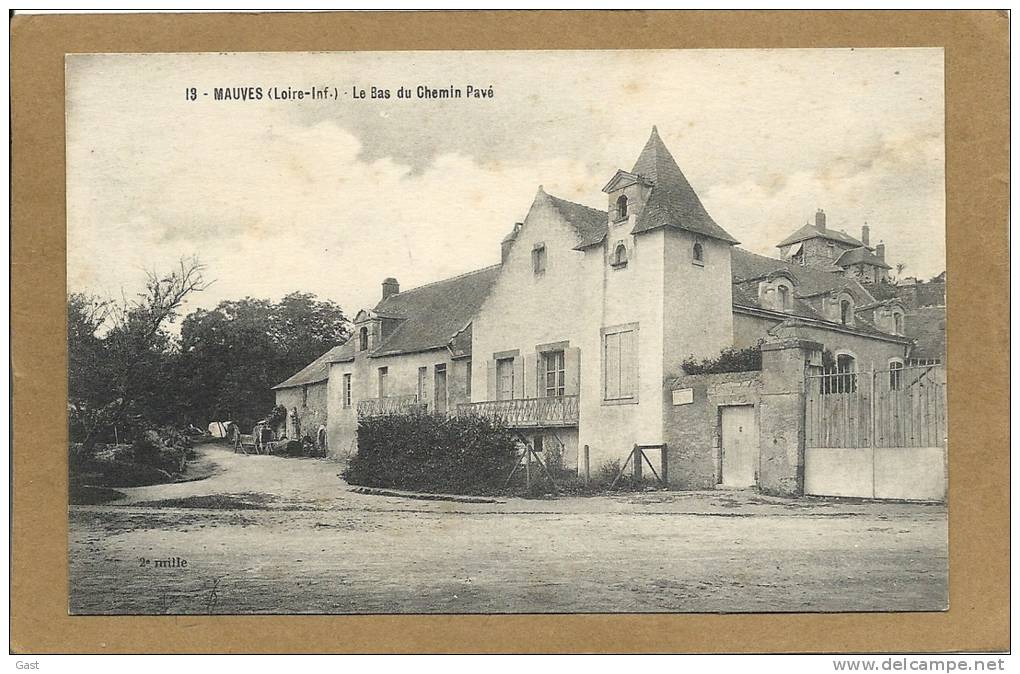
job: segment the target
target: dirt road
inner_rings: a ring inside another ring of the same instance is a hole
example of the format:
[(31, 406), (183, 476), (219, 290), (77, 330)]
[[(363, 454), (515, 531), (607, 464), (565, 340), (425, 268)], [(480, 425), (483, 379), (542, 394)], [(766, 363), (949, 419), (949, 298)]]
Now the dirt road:
[(741, 492), (660, 492), (592, 498), (508, 499), (495, 503), (453, 503), (355, 494), (338, 476), (339, 465), (326, 460), (242, 456), (210, 444), (201, 449), (220, 470), (206, 480), (123, 490), (128, 498), (103, 506), (75, 506), (70, 509), (71, 612), (77, 614), (627, 612), (940, 610), (947, 602), (947, 517), (943, 506), (896, 503), (846, 503), (812, 499), (785, 500)]

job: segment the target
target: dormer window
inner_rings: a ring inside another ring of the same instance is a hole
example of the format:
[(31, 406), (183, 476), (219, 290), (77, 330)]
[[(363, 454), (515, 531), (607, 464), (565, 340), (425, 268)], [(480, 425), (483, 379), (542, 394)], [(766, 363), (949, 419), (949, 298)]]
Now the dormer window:
[(696, 242), (693, 246), (692, 253), (692, 259), (693, 263), (700, 266), (704, 266), (704, 256), (703, 247), (700, 242)]
[(847, 299), (843, 299), (840, 303), (840, 320), (843, 325), (851, 325), (853, 316), (853, 305), (851, 301)]
[(359, 350), (364, 351), (368, 349), (369, 340), (368, 335), (368, 330), (367, 326), (365, 327), (361, 327), (359, 333)]
[(893, 315), (894, 329), (894, 333), (898, 335), (903, 335), (903, 314), (898, 312), (894, 312)]
[(610, 262), (611, 266), (619, 268), (627, 265), (628, 259), (626, 246), (621, 240), (616, 246)]
[(616, 211), (617, 213), (616, 220), (619, 221), (627, 219), (628, 215), (628, 199), (625, 195), (621, 195), (616, 202)]
[(781, 311), (785, 311), (789, 310), (791, 306), (790, 299), (790, 288), (784, 285), (779, 285), (777, 289), (778, 297), (778, 307)]

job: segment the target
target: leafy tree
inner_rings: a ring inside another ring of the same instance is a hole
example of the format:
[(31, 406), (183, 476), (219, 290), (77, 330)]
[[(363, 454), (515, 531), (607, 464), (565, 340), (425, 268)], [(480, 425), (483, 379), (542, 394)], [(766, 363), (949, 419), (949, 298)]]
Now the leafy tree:
[(196, 258), (182, 259), (177, 268), (166, 274), (148, 273), (144, 291), (132, 299), (125, 298), (120, 302), (105, 302), (86, 295), (70, 295), (68, 304), (69, 376), (69, 410), (71, 414), (71, 430), (83, 441), (83, 453), (87, 455), (101, 436), (129, 421), (156, 421), (159, 411), (153, 409), (152, 399), (160, 394), (160, 376), (166, 372), (166, 356), (171, 346), (171, 339), (165, 327), (177, 317), (181, 304), (188, 295), (204, 290), (208, 285), (203, 276), (204, 267)]
[(187, 384), (187, 393), (183, 396), (189, 403), (186, 413), (190, 417), (213, 420), (233, 420), (246, 429), (270, 412), (275, 402), (275, 395), (271, 387), (290, 376), (333, 347), (346, 341), (350, 334), (350, 324), (340, 306), (329, 300), (318, 300), (314, 294), (290, 293), (277, 304), (264, 299), (247, 298), (221, 302), (214, 310), (198, 310), (185, 318), (181, 333), (181, 373)]

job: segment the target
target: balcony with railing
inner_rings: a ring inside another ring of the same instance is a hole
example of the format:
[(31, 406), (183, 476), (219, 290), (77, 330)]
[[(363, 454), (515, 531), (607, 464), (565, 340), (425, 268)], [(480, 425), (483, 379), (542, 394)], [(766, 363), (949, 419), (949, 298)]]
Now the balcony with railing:
[(424, 402), (419, 403), (416, 395), (410, 395), (390, 396), (382, 398), (361, 400), (357, 404), (357, 413), (359, 417), (365, 417), (380, 416), (390, 414), (405, 414), (428, 411), (428, 404)]
[(472, 414), (500, 420), (511, 428), (529, 428), (574, 427), (578, 426), (578, 395), (574, 395), (478, 402), (459, 404), (457, 410), (459, 416)]

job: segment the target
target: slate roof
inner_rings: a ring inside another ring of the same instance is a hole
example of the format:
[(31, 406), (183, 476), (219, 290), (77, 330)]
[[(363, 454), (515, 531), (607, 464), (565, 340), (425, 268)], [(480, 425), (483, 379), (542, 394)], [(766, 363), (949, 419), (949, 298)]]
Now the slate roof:
[(372, 351), (372, 357), (418, 352), (447, 347), (457, 334), (466, 327), (487, 297), (500, 270), (499, 264), (398, 293), (380, 302), (375, 309), (376, 313), (400, 317), (402, 320), (393, 332)]
[(550, 195), (541, 190), (548, 200), (567, 222), (573, 226), (579, 238), (579, 247), (600, 243), (606, 234), (608, 226), (608, 212), (586, 206)]
[[(785, 271), (793, 277), (796, 283), (790, 316), (831, 322), (807, 299), (834, 290), (846, 288), (858, 299), (858, 306), (874, 303), (874, 299), (865, 287), (855, 280), (839, 274), (823, 271), (752, 253), (734, 246), (731, 259), (732, 299), (734, 305), (763, 309), (758, 298), (758, 282), (777, 271)], [(872, 322), (858, 314), (851, 329), (865, 333), (889, 335), (876, 328)]]
[(835, 266), (842, 267), (862, 263), (888, 269), (892, 268), (880, 258), (862, 245), (861, 247), (845, 251), (835, 262)]
[(917, 308), (906, 312), (904, 322), (904, 333), (917, 341), (910, 354), (910, 358), (927, 359), (945, 359), (946, 353), (946, 311), (944, 306), (934, 306)]
[(346, 351), (353, 355), (354, 343), (352, 339), (344, 345), (334, 347), (319, 357), (294, 375), (273, 387), (273, 390), (302, 386), (326, 381), (328, 377), (329, 367), (330, 362), (337, 362), (337, 358), (342, 357)]
[(674, 227), (735, 244), (739, 243), (713, 220), (659, 136), (657, 129), (653, 126), (651, 135), (631, 171), (654, 184), (638, 216), (632, 234), (653, 230), (662, 227)]
[(823, 231), (809, 223), (801, 227), (778, 244), (777, 247), (782, 247), (803, 241), (818, 237), (839, 242), (857, 247), (866, 247), (863, 242), (844, 232), (827, 228)]

